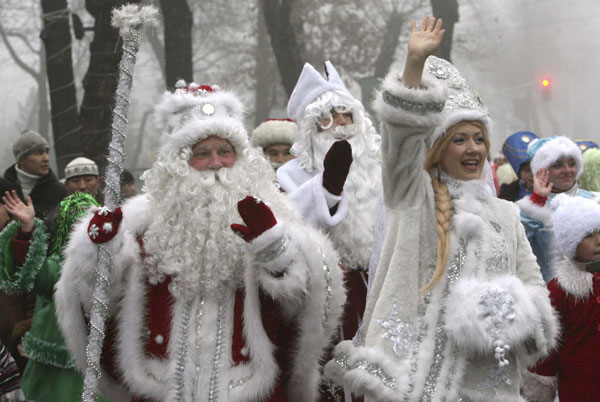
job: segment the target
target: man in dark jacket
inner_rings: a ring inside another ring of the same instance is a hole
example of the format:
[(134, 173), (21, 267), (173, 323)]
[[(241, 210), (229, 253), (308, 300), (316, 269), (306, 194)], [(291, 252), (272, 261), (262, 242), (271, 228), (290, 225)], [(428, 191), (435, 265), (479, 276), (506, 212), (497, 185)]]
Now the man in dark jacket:
[[(4, 176), (0, 178), (0, 195), (4, 195), (5, 191), (15, 190), (19, 198), (25, 202), (27, 195), (31, 197), (36, 213), (36, 217), (45, 220), (50, 212), (54, 210), (67, 193), (66, 187), (57, 180), (55, 175), (50, 169), (49, 146), (47, 141), (40, 135), (33, 131), (29, 130), (23, 132), (13, 145), (13, 153), (17, 162), (5, 171)], [(20, 342), (20, 338), (27, 329), (29, 324), (27, 320), (33, 315), (35, 297), (33, 293), (10, 295), (0, 291), (0, 316), (2, 320), (0, 324), (0, 338), (15, 359), (21, 373), (24, 369), (26, 360), (17, 352), (17, 346)]]
[(17, 162), (7, 169), (0, 181), (0, 195), (6, 191), (15, 190), (20, 199), (24, 201), (29, 194), (31, 198), (38, 218), (45, 220), (49, 212), (55, 208), (66, 195), (67, 191), (57, 178), (50, 168), (49, 147), (48, 142), (39, 134), (28, 129), (22, 133), (13, 145), (13, 153)]

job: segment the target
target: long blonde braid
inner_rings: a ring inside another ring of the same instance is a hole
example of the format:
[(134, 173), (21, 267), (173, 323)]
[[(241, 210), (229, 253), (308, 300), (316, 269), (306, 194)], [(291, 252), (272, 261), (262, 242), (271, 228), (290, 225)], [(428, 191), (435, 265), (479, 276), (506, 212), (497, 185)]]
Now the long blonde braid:
[(446, 184), (433, 177), (431, 179), (435, 197), (435, 210), (436, 220), (437, 242), (437, 250), (436, 267), (431, 281), (421, 290), (420, 295), (421, 296), (436, 285), (444, 275), (446, 264), (450, 250), (450, 239), (449, 232), (452, 214), (452, 206), (450, 194)]
[[(421, 290), (420, 295), (421, 296), (436, 285), (441, 279), (445, 272), (446, 265), (450, 250), (450, 238), (449, 233), (452, 215), (452, 206), (450, 194), (445, 183), (441, 182), (436, 178), (431, 176), (435, 199), (436, 228), (437, 234), (437, 248), (436, 267), (431, 281)], [(424, 164), (425, 170), (430, 171), (434, 168), (438, 168), (448, 146), (461, 124), (466, 123), (470, 123), (479, 127), (484, 135), (484, 140), (486, 148), (489, 152), (490, 145), (486, 128), (480, 121), (462, 121), (448, 128), (444, 134), (434, 142), (432, 147), (427, 154)]]

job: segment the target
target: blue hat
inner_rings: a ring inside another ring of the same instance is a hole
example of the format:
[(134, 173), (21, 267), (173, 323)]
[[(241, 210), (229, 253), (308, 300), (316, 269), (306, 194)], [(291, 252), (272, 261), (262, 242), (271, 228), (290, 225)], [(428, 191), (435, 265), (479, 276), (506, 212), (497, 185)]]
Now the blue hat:
[(521, 166), (524, 162), (531, 161), (527, 151), (529, 144), (540, 137), (529, 131), (520, 131), (509, 136), (505, 141), (502, 147), (502, 151), (508, 160), (514, 171), (518, 175)]
[(575, 142), (564, 136), (554, 136), (552, 137), (536, 139), (531, 142), (528, 148), (528, 154), (531, 160), (531, 169), (534, 174), (542, 168), (548, 168), (558, 160), (563, 157), (569, 157), (575, 160), (577, 168), (577, 179), (581, 174), (583, 167), (582, 154), (579, 148)]
[(599, 148), (599, 144), (595, 142), (588, 139), (586, 140), (582, 139), (580, 140), (575, 140), (575, 142), (578, 146), (580, 149), (582, 153), (589, 149), (595, 148)]

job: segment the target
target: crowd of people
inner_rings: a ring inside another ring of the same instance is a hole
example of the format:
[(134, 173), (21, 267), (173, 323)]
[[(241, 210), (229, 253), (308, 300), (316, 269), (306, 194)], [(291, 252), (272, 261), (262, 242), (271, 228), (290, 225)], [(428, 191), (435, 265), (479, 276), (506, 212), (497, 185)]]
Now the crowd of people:
[[(288, 119), (268, 119), (248, 134), (244, 125), (244, 107), (235, 92), (182, 81), (161, 96), (154, 109), (162, 140), (154, 163), (142, 176), (142, 194), (136, 195), (135, 178), (125, 170), (121, 176), (121, 206), (112, 210), (103, 206), (101, 170), (96, 162), (81, 156), (67, 164), (60, 180), (50, 168), (49, 145), (43, 137), (28, 129), (13, 143), (14, 163), (0, 180), (0, 312), (0, 401), (81, 401), (87, 365), (99, 358), (98, 401), (533, 401), (593, 401), (599, 392), (600, 349), (596, 335), (600, 327), (600, 148), (591, 140), (574, 141), (564, 136), (542, 137), (525, 130), (508, 136), (498, 157), (490, 163), (491, 117), (478, 94), (450, 62), (433, 56), (445, 35), (441, 20), (426, 16), (420, 24), (412, 22), (404, 70), (391, 69), (377, 92), (373, 107), (381, 127), (377, 131), (363, 105), (351, 95), (332, 63), (325, 62), (325, 76), (307, 62), (288, 101)], [(103, 341), (90, 336), (94, 292), (104, 251), (110, 255), (110, 281)]]

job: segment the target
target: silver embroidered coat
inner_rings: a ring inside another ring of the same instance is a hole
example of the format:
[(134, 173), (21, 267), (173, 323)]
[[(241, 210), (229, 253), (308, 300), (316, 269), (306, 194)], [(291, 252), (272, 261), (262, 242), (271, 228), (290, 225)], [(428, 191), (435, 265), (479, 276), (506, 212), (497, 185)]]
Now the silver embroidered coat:
[(377, 401), (519, 401), (520, 369), (533, 363), (553, 346), (557, 325), (539, 269), (526, 237), (514, 204), (495, 198), (484, 180), (465, 182), (454, 180), (443, 174), (441, 178), (447, 183), (452, 197), (453, 215), (450, 231), (451, 247), (444, 277), (432, 290), (419, 298), (419, 291), (431, 280), (436, 261), (436, 239), (435, 200), (430, 176), (422, 167), (433, 132), (440, 124), (442, 106), (447, 98), (444, 84), (426, 73), (420, 89), (409, 89), (400, 82), (398, 72), (392, 71), (385, 80), (375, 105), (382, 123), (382, 146), (384, 197), (387, 226), (381, 255), (373, 282), (362, 326), (353, 342), (342, 342), (335, 348), (334, 359), (326, 365), (326, 375), (334, 381)]

